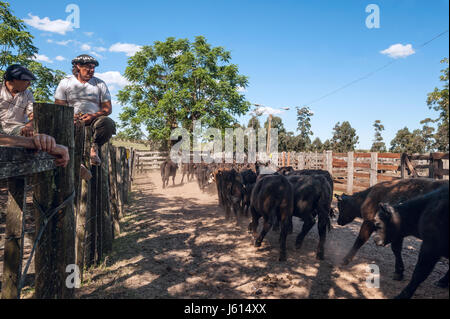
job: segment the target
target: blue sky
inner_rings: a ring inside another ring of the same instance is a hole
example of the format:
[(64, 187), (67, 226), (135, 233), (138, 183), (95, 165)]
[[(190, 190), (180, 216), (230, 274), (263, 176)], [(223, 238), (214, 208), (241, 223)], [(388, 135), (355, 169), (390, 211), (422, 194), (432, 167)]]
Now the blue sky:
[[(169, 36), (192, 39), (201, 34), (214, 46), (222, 46), (232, 52), (232, 62), (238, 65), (241, 73), (249, 77), (249, 86), (245, 92), (246, 98), (251, 102), (275, 108), (290, 107), (290, 111), (279, 114), (288, 130), (294, 131), (297, 125), (295, 107), (304, 105), (394, 60), (393, 64), (368, 78), (310, 105), (313, 111), (312, 128), (315, 137), (320, 137), (322, 141), (332, 136), (332, 129), (337, 122), (349, 121), (360, 137), (358, 148), (371, 148), (374, 132), (372, 126), (375, 120), (381, 120), (387, 130), (382, 133), (387, 146), (397, 131), (406, 126), (411, 130), (419, 128), (421, 119), (438, 116), (426, 106), (426, 94), (443, 85), (439, 82), (440, 70), (445, 67), (438, 62), (449, 55), (448, 33), (422, 48), (421, 44), (448, 29), (449, 2), (445, 0), (421, 1), (412, 0), (368, 1), (262, 1), (219, 1), (215, 0), (203, 1), (73, 1), (10, 2), (15, 15), (25, 20), (29, 30), (35, 37), (34, 43), (40, 50), (38, 58), (46, 65), (70, 73), (70, 60), (78, 54), (86, 53), (97, 54), (100, 64), (96, 71), (108, 82), (113, 95), (124, 85), (123, 73), (126, 67), (128, 57), (138, 46), (151, 45), (155, 41), (163, 41)], [(64, 11), (69, 4), (76, 4), (80, 10), (80, 27), (68, 29), (64, 22), (69, 14)], [(370, 4), (378, 5), (380, 12), (380, 28), (366, 28), (366, 7)], [(396, 58), (380, 53), (394, 45), (390, 54), (405, 54)], [(113, 118), (117, 120), (121, 105), (114, 104)], [(246, 123), (250, 116), (244, 116), (239, 120)]]

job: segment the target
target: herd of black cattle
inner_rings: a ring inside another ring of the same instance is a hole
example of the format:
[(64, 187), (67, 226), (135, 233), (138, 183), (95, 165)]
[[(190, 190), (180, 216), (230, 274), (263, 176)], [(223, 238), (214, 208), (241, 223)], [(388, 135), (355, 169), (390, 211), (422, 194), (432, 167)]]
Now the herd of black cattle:
[[(266, 172), (267, 165), (259, 164), (188, 164), (182, 164), (182, 184), (186, 175), (189, 182), (195, 176), (199, 186), (203, 190), (210, 184), (216, 182), (219, 204), (225, 211), (227, 220), (234, 215), (238, 224), (240, 215), (247, 216), (250, 210), (252, 220), (247, 229), (256, 236), (255, 246), (259, 247), (270, 229), (280, 230), (280, 261), (286, 260), (286, 236), (293, 232), (292, 217), (299, 217), (303, 222), (302, 230), (296, 238), (295, 245), (297, 249), (301, 248), (304, 238), (318, 220), (319, 243), (316, 254), (317, 259), (324, 259), (325, 254), (324, 250), (327, 232), (331, 227), (331, 219), (335, 214), (331, 206), (333, 195), (333, 179), (328, 171), (320, 170), (295, 170), (291, 167), (284, 167), (275, 172)], [(429, 275), (441, 257), (449, 258), (449, 181), (420, 178), (413, 178), (379, 183), (361, 192), (351, 195), (336, 195), (339, 213), (337, 223), (341, 226), (348, 224), (358, 217), (363, 219), (359, 234), (350, 251), (343, 260), (344, 265), (350, 263), (359, 249), (375, 231), (375, 243), (380, 246), (390, 244), (395, 257), (394, 280), (402, 280), (404, 269), (401, 253), (404, 236), (414, 236), (422, 240), (418, 260), (410, 282), (396, 298), (411, 298), (417, 288)], [(178, 165), (167, 159), (161, 166), (161, 173), (164, 188), (168, 185), (170, 176), (174, 182)], [(446, 275), (435, 284), (445, 289), (449, 284), (448, 270)], [(261, 232), (257, 234), (258, 223), (261, 216), (264, 222)]]

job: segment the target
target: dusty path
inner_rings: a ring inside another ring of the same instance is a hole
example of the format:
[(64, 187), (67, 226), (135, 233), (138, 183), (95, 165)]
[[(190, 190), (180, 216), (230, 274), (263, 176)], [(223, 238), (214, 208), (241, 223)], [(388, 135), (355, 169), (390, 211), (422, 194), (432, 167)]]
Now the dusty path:
[[(216, 193), (201, 193), (195, 181), (179, 185), (182, 176), (177, 176), (176, 186), (162, 191), (160, 174), (155, 172), (137, 178), (134, 185), (132, 202), (122, 222), (122, 234), (114, 243), (113, 253), (106, 259), (102, 267), (91, 270), (85, 274), (84, 283), (75, 295), (80, 298), (392, 298), (406, 285), (408, 281), (396, 282), (391, 279), (393, 268), (393, 256), (390, 248), (380, 248), (375, 246), (372, 239), (361, 249), (354, 262), (346, 267), (340, 267), (339, 263), (352, 244), (359, 230), (360, 220), (345, 227), (339, 227), (333, 220), (333, 229), (328, 236), (326, 250), (326, 260), (320, 262), (315, 259), (315, 249), (318, 242), (317, 227), (313, 228), (300, 251), (295, 250), (294, 241), (302, 223), (294, 217), (294, 235), (288, 235), (287, 262), (278, 262), (279, 247), (278, 234), (272, 231), (267, 235), (260, 248), (254, 248), (252, 236), (247, 233), (248, 219), (242, 218), (240, 226), (225, 221), (223, 212), (218, 208)], [(448, 268), (448, 260), (441, 260), (432, 274), (416, 292), (415, 298), (449, 298), (449, 290), (435, 287), (433, 283), (443, 276)], [(405, 240), (403, 253), (406, 270), (404, 278), (410, 279), (416, 261), (420, 241), (411, 238)], [(367, 267), (368, 263), (376, 263), (380, 269), (380, 289), (366, 287)]]

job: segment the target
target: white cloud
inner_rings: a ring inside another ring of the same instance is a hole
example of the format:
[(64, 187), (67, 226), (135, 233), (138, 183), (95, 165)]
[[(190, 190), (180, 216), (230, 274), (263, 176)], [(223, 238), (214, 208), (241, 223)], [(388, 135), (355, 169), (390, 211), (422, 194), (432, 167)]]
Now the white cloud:
[(127, 85), (130, 84), (127, 79), (126, 79), (117, 71), (106, 71), (108, 72), (100, 73), (96, 73), (95, 76), (101, 79), (106, 82), (106, 83), (110, 88), (111, 90), (117, 86), (120, 88), (122, 88)]
[(58, 61), (62, 61), (67, 60), (65, 58), (61, 56), (58, 56), (54, 58)]
[(75, 41), (73, 40), (66, 40), (64, 41), (56, 41), (55, 43), (59, 45), (66, 46), (70, 43)]
[(54, 41), (51, 39), (47, 39), (48, 44), (49, 43), (53, 43)]
[(94, 33), (95, 32), (84, 32), (85, 35), (89, 37), (92, 37)]
[(276, 109), (274, 109), (270, 107), (258, 107), (251, 113), (254, 113), (259, 116), (260, 115), (279, 114), (284, 113), (284, 111)]
[(240, 86), (237, 88), (237, 90), (238, 92), (243, 93), (247, 91), (246, 89)]
[(95, 47), (92, 49), (96, 50), (94, 51), (103, 52), (107, 51), (107, 49), (103, 47)]
[(408, 56), (413, 55), (415, 52), (411, 44), (404, 45), (400, 44), (394, 44), (389, 47), (389, 48), (379, 52), (382, 54), (387, 55), (390, 57), (395, 59), (400, 58), (404, 58)]
[(121, 43), (120, 42), (112, 45), (109, 49), (110, 52), (121, 52), (126, 53), (127, 56), (132, 56), (143, 47), (140, 46), (135, 44)]
[(35, 54), (33, 58), (36, 61), (42, 62), (53, 63), (53, 62), (50, 58), (45, 55)]
[(87, 51), (91, 50), (91, 46), (87, 44), (82, 44), (81, 46), (81, 50)]
[(93, 55), (98, 58), (102, 59), (103, 57), (103, 56), (94, 51), (92, 51), (88, 52), (92, 55)]
[(69, 31), (73, 31), (72, 24), (68, 21), (63, 20), (59, 19), (55, 20), (51, 20), (47, 17), (41, 19), (37, 16), (33, 16), (30, 12), (28, 15), (30, 17), (29, 19), (25, 18), (23, 19), (25, 23), (39, 30), (51, 32), (60, 34), (65, 35)]

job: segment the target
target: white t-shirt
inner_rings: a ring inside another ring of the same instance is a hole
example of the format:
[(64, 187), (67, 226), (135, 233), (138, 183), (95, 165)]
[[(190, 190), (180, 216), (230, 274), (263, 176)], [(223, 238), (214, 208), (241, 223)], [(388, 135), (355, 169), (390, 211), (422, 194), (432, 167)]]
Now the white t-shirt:
[(74, 107), (74, 113), (77, 114), (79, 113), (90, 114), (100, 111), (100, 104), (111, 100), (110, 93), (105, 82), (99, 78), (93, 77), (86, 83), (81, 83), (73, 74), (60, 81), (55, 93), (55, 99), (60, 100), (67, 101), (68, 105)]
[(28, 121), (28, 117), (33, 111), (33, 105), (34, 99), (32, 93), (28, 90), (18, 93), (13, 97), (11, 93), (7, 89), (6, 85), (4, 83), (0, 83), (0, 132), (2, 131), (7, 134), (11, 134), (14, 129), (19, 127), (23, 127)]

